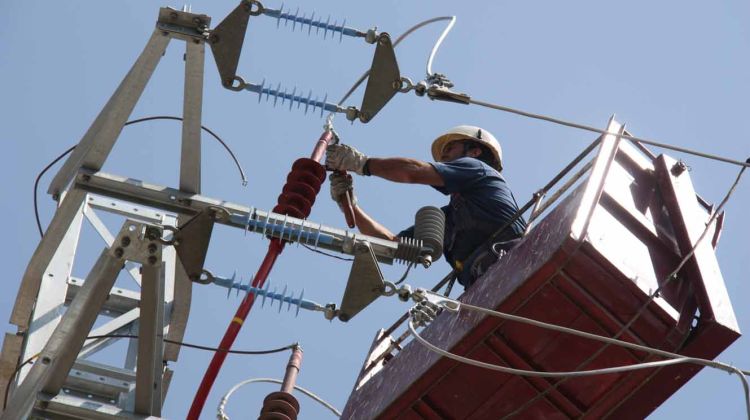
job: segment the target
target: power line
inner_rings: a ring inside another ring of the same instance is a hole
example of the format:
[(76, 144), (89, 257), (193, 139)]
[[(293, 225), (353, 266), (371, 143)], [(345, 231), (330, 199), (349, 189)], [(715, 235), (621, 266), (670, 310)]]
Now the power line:
[(680, 152), (744, 167), (750, 167), (750, 159), (744, 162), (716, 155), (690, 149), (665, 143), (657, 142), (653, 140), (637, 137), (625, 134), (614, 133), (598, 128), (578, 123), (568, 121), (540, 114), (528, 112), (505, 106), (477, 100), (469, 98), (468, 103), (519, 115), (526, 117), (545, 121), (569, 127), (606, 135), (612, 135), (649, 145)]

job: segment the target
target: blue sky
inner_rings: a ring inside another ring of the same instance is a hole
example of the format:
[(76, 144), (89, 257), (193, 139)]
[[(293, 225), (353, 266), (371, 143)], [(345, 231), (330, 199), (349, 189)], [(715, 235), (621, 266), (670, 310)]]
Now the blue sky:
[[(458, 21), (437, 55), (433, 68), (455, 81), (457, 91), (468, 92), (472, 97), (602, 127), (612, 113), (634, 134), (742, 160), (750, 155), (744, 127), (750, 93), (748, 2), (650, 2), (544, 1), (520, 2), (394, 1), (362, 2), (332, 1), (287, 3), (286, 7), (333, 18), (363, 30), (375, 26), (396, 36), (419, 21), (436, 16), (457, 15)], [(6, 147), (0, 174), (3, 179), (0, 209), (7, 239), (2, 247), (6, 289), (0, 296), (0, 319), (8, 319), (19, 280), (38, 241), (31, 198), (34, 177), (50, 160), (79, 140), (144, 46), (153, 29), (159, 6), (181, 7), (183, 3), (74, 1), (54, 2), (4, 0), (0, 18), (0, 122), (0, 140)], [(593, 134), (476, 107), (441, 103), (404, 94), (396, 96), (370, 124), (350, 124), (339, 116), (335, 124), (344, 141), (373, 156), (405, 156), (429, 160), (429, 142), (448, 127), (465, 123), (486, 127), (500, 139), (506, 156), (505, 173), (519, 201), (526, 200), (594, 138)], [(257, 101), (256, 94), (223, 90), (212, 58), (207, 54), (202, 123), (218, 133), (233, 148), (247, 172), (249, 184), (244, 188), (228, 156), (211, 138), (203, 136), (203, 194), (268, 210), (273, 207), (293, 160), (309, 154), (322, 129), (323, 119)], [(326, 321), (317, 313), (294, 314), (255, 307), (234, 347), (238, 349), (271, 348), (299, 340), (306, 350), (299, 382), (342, 409), (376, 330), (389, 325), (409, 307), (400, 302), (381, 300), (347, 324)], [(277, 28), (272, 18), (251, 19), (238, 73), (250, 81), (265, 80), (338, 99), (371, 63), (372, 47), (359, 39), (330, 40)], [(175, 122), (157, 121), (126, 128), (103, 170), (164, 185), (178, 184), (180, 126)], [(653, 418), (738, 418), (745, 415), (739, 381), (723, 373), (705, 370), (653, 413)], [(290, 287), (321, 303), (340, 302), (350, 265), (295, 247), (287, 247), (270, 277), (273, 285)], [(727, 221), (717, 254), (741, 329), (750, 327), (750, 311), (744, 301), (748, 295), (748, 188), (745, 180), (727, 206)], [(415, 210), (424, 205), (445, 203), (445, 198), (430, 189), (369, 178), (355, 180), (361, 206), (393, 231), (411, 224)], [(181, 115), (183, 79), (182, 44), (173, 40), (132, 116)], [(196, 285), (186, 341), (207, 345), (217, 345), (240, 300), (219, 287)], [(262, 238), (219, 226), (215, 231), (206, 266), (216, 273), (248, 277), (257, 269), (268, 243)], [(250, 377), (282, 377), (287, 356), (229, 356), (202, 415), (213, 419), (218, 398), (234, 384)], [(165, 407), (165, 417), (183, 418), (211, 354), (183, 349)], [(696, 189), (709, 201), (718, 203), (734, 178), (736, 167), (677, 153), (667, 154), (687, 160)], [(423, 78), (427, 56), (443, 26), (437, 23), (414, 34), (396, 50), (402, 74), (416, 80)], [(259, 411), (261, 398), (276, 387), (252, 385), (235, 395), (228, 408), (229, 415)], [(325, 187), (309, 218), (329, 225), (345, 226)], [(101, 245), (87, 227), (73, 274), (83, 277)], [(237, 3), (233, 2), (195, 1), (191, 10), (212, 16), (216, 25)], [(418, 269), (407, 280), (414, 286), (431, 286), (449, 270), (442, 261), (428, 270)], [(748, 339), (740, 338), (719, 359), (750, 368)], [(303, 417), (328, 419), (328, 413), (301, 397)], [(46, 226), (55, 208), (48, 196), (40, 195), (41, 219)], [(386, 278), (398, 278), (403, 267), (383, 267)], [(358, 91), (346, 105), (360, 105), (362, 92)]]

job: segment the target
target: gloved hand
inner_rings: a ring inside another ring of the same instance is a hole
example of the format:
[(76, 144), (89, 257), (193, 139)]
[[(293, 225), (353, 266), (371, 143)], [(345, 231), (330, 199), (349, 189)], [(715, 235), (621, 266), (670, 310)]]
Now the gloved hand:
[(342, 144), (335, 144), (327, 146), (327, 149), (325, 165), (330, 169), (352, 171), (360, 175), (364, 175), (363, 169), (368, 158), (367, 156), (350, 146)]
[(357, 200), (353, 190), (353, 181), (351, 176), (334, 172), (329, 176), (331, 197), (335, 202), (339, 203), (343, 195), (348, 192), (351, 192), (351, 202), (352, 206), (356, 205)]

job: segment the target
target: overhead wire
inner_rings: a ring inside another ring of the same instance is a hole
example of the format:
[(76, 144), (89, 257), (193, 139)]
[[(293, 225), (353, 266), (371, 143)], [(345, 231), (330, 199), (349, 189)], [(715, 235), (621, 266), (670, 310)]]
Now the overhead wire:
[[(41, 224), (38, 207), (38, 186), (41, 179), (47, 171), (64, 157), (75, 149), (76, 145), (75, 144), (58, 156), (40, 171), (35, 180), (33, 191), (33, 203), (35, 218), (40, 237), (44, 237), (44, 231)], [(239, 161), (229, 146), (214, 132), (201, 124), (201, 129), (207, 132), (221, 144), (227, 151), (234, 162), (240, 174), (243, 186), (246, 186), (248, 182), (244, 171)], [(141, 118), (126, 122), (123, 126), (154, 120), (176, 120), (183, 121), (181, 117), (159, 115)]]
[[(242, 386), (253, 383), (260, 383), (264, 382), (269, 383), (282, 384), (284, 381), (272, 378), (253, 378), (241, 382), (233, 386), (222, 398), (217, 408), (217, 416), (219, 419), (228, 420), (229, 418), (224, 410), (228, 401), (230, 396)], [(300, 386), (296, 385), (293, 387), (325, 407), (338, 417), (341, 417), (341, 412), (334, 407), (334, 406), (312, 392)]]
[(477, 100), (469, 98), (468, 103), (489, 108), (519, 115), (530, 118), (549, 122), (600, 134), (612, 135), (653, 146), (676, 151), (709, 159), (744, 167), (750, 167), (750, 161), (743, 162), (737, 160), (682, 147), (621, 133), (615, 133), (602, 129), (586, 125), (568, 121), (552, 117), (541, 114), (537, 114), (505, 106)]

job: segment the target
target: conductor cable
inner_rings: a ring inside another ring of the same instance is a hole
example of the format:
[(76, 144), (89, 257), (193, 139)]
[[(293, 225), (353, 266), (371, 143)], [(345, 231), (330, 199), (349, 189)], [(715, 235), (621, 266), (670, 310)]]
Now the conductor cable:
[(568, 121), (552, 117), (541, 114), (537, 114), (500, 105), (469, 98), (468, 103), (506, 112), (515, 114), (529, 118), (536, 119), (600, 134), (618, 136), (629, 140), (662, 148), (676, 151), (709, 159), (744, 167), (750, 167), (750, 162), (744, 162), (724, 157), (695, 150), (634, 136), (625, 134), (613, 133), (606, 130), (586, 125)]

